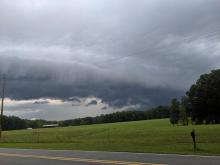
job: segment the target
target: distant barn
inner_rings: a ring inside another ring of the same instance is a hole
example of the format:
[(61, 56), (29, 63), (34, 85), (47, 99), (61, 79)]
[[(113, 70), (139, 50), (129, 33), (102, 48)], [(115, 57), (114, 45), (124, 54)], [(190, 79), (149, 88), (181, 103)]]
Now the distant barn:
[(47, 124), (49, 125), (44, 125), (41, 127), (45, 128), (49, 128), (58, 127), (60, 125), (56, 124)]

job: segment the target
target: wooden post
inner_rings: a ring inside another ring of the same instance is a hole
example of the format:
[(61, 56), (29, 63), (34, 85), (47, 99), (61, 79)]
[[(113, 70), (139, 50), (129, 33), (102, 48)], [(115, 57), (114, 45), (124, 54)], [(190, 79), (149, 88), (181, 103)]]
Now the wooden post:
[(195, 132), (194, 128), (191, 132), (191, 136), (193, 141), (193, 146), (195, 152), (196, 150), (196, 142), (195, 135), (196, 137)]
[(2, 131), (3, 117), (3, 112), (4, 104), (5, 90), (5, 76), (3, 76), (2, 88), (2, 92), (1, 107), (0, 122), (0, 139), (2, 136)]

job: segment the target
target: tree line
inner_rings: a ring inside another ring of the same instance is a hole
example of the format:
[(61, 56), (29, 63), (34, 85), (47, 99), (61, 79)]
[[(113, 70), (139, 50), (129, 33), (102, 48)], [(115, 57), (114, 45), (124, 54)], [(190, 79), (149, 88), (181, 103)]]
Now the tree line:
[(60, 121), (56, 121), (36, 120), (32, 120), (22, 119), (18, 117), (12, 116), (3, 116), (3, 130), (14, 130), (18, 129), (35, 128), (40, 128), (44, 125), (49, 124), (59, 124), (59, 126), (72, 126), (83, 125), (94, 124), (109, 123), (120, 122), (131, 121), (144, 120), (153, 119), (168, 118), (169, 116), (169, 111), (170, 111), (168, 106), (159, 106), (146, 111), (142, 110), (132, 110), (128, 111), (116, 112), (111, 114), (107, 114), (94, 117), (89, 117)]
[(88, 117), (75, 119), (69, 120), (60, 121), (59, 124), (61, 126), (72, 126), (81, 125), (94, 124), (109, 123), (120, 122), (131, 121), (146, 120), (153, 119), (168, 118), (169, 116), (169, 111), (170, 111), (168, 106), (159, 106), (146, 111), (138, 111), (136, 110), (117, 112), (109, 114), (102, 115), (95, 117)]
[(43, 125), (48, 124), (56, 123), (56, 121), (37, 120), (32, 120), (22, 119), (18, 117), (14, 116), (3, 116), (2, 125), (3, 130), (14, 130), (30, 128), (41, 128)]

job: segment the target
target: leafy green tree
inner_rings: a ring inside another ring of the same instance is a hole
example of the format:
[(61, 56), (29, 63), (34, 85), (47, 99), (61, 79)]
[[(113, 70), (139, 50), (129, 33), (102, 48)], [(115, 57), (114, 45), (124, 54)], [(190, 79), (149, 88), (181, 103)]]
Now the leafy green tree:
[(188, 101), (188, 97), (184, 96), (181, 98), (180, 108), (179, 106), (180, 114), (180, 121), (182, 125), (188, 125), (188, 120), (189, 112), (190, 108), (189, 110), (190, 107)]
[(174, 126), (174, 124), (178, 124), (178, 122), (180, 118), (180, 112), (179, 108), (180, 104), (178, 100), (177, 99), (173, 99), (171, 102), (170, 111), (170, 121)]
[(179, 114), (180, 122), (182, 125), (188, 125), (188, 121), (185, 107), (181, 105), (180, 106), (179, 112), (180, 110)]
[(200, 124), (205, 122), (206, 124), (215, 123), (220, 123), (220, 69), (216, 70), (214, 70), (210, 73), (201, 75), (199, 79), (197, 80), (196, 84), (192, 85), (188, 92), (187, 93), (188, 98), (189, 98), (188, 102), (191, 106), (191, 117), (193, 121), (197, 124)]

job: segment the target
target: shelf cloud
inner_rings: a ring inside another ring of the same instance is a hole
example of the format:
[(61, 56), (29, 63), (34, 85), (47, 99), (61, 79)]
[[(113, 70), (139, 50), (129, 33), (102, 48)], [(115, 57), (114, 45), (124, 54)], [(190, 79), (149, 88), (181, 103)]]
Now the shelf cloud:
[[(105, 104), (113, 108), (121, 108), (125, 106), (133, 106), (137, 105), (150, 107), (161, 104), (168, 104), (171, 98), (182, 96), (199, 75), (220, 67), (220, 2), (216, 0), (188, 0), (184, 1), (168, 0), (145, 0), (141, 1), (123, 0), (95, 0), (91, 1), (87, 0), (66, 1), (52, 0), (16, 0), (12, 1), (2, 0), (0, 4), (0, 75), (6, 74), (7, 80), (7, 97), (14, 100), (25, 100), (46, 98), (66, 100), (94, 97), (101, 100)], [(90, 104), (96, 105), (95, 101)]]

